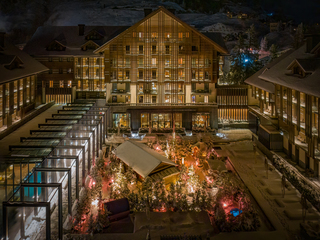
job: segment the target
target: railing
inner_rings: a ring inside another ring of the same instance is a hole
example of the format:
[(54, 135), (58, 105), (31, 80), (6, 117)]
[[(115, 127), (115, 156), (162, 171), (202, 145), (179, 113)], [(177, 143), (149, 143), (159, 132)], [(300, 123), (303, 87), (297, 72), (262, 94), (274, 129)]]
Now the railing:
[(120, 89), (118, 90), (112, 90), (112, 93), (127, 93), (130, 92), (124, 89)]
[(190, 93), (210, 93), (210, 90), (208, 89), (194, 89), (190, 91), (192, 92)]
[(117, 105), (121, 106), (125, 105), (130, 106), (139, 106), (137, 107), (144, 106), (179, 106), (213, 106), (218, 105), (214, 102), (210, 102), (208, 103), (107, 103), (108, 106), (117, 106)]

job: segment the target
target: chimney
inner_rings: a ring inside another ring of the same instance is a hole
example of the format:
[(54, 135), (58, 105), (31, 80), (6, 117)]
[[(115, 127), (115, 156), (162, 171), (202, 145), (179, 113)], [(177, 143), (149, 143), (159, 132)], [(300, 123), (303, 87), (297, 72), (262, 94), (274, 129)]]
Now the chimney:
[(144, 13), (145, 17), (148, 16), (151, 12), (152, 14), (152, 9), (148, 8), (149, 9), (144, 9)]
[(175, 15), (175, 12), (176, 10), (172, 8), (168, 8), (168, 9), (171, 13)]
[(79, 36), (83, 36), (84, 34), (84, 30), (85, 24), (78, 24), (79, 28)]
[(3, 32), (0, 32), (0, 47), (4, 48), (4, 44), (5, 34), (7, 33)]

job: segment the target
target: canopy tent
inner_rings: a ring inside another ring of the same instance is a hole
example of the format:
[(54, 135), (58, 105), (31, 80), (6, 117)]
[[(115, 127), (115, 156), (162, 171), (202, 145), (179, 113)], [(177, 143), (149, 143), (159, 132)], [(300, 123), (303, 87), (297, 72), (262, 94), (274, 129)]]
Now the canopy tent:
[(173, 166), (176, 166), (176, 164), (160, 154), (143, 144), (130, 140), (126, 141), (117, 147), (115, 151), (115, 155), (126, 164), (132, 168), (137, 173), (144, 178), (154, 173), (159, 172)]

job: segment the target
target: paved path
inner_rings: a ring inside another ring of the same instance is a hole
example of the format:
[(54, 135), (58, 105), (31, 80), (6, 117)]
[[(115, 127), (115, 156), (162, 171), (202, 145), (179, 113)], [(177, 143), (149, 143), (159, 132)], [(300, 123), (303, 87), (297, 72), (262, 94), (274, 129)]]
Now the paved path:
[(9, 145), (18, 145), (20, 142), (20, 137), (26, 137), (30, 136), (30, 130), (37, 130), (38, 128), (38, 124), (45, 123), (45, 119), (48, 118), (52, 118), (52, 114), (56, 114), (58, 110), (62, 109), (62, 105), (54, 105), (45, 111), (16, 130), (1, 140), (0, 141), (0, 159), (1, 157), (9, 154)]
[[(283, 231), (287, 232), (287, 239), (293, 239), (301, 234), (299, 225), (302, 221), (302, 210), (300, 202), (300, 194), (287, 180), (287, 186), (285, 190), (285, 197), (282, 196), (281, 174), (269, 163), (268, 179), (266, 175), (265, 160), (264, 155), (258, 151), (255, 155), (251, 141), (244, 141), (221, 146), (222, 150), (217, 150), (218, 155), (222, 155), (229, 156), (231, 162), (235, 169), (250, 191), (273, 226), (278, 231)], [(316, 220), (320, 219), (319, 213), (308, 202), (309, 208), (307, 213), (306, 220)]]

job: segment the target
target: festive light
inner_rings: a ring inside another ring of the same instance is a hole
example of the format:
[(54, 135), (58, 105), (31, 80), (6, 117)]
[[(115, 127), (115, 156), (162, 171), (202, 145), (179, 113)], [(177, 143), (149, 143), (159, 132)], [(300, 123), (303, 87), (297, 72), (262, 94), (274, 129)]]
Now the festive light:
[(184, 157), (182, 157), (182, 164), (184, 164)]
[(228, 205), (225, 203), (223, 203), (223, 207), (226, 208)]
[(96, 200), (93, 200), (91, 204), (93, 205), (91, 206), (96, 206), (97, 208), (98, 204), (98, 199), (94, 199)]

